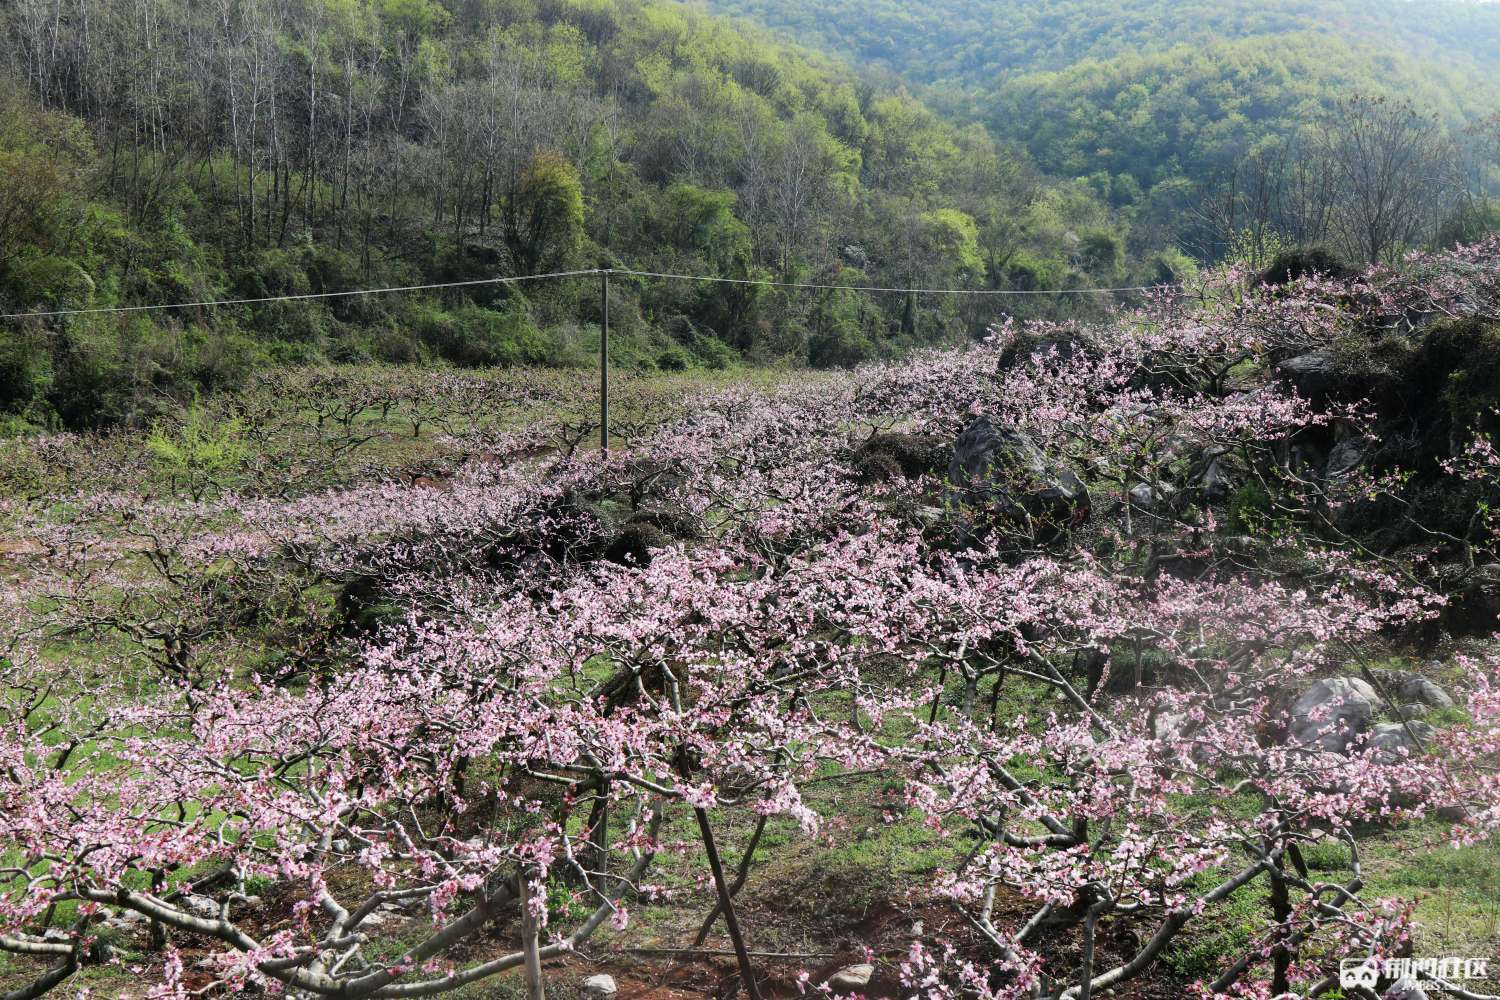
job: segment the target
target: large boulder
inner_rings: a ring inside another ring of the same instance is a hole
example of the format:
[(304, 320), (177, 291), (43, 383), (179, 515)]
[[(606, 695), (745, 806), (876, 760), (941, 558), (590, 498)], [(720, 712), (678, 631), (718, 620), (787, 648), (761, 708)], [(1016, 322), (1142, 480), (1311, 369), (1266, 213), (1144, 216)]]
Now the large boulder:
[(1369, 449), (1369, 444), (1365, 439), (1358, 437), (1348, 437), (1336, 443), (1329, 452), (1324, 470), (1325, 477), (1329, 479), (1338, 479), (1353, 473), (1365, 462)]
[(997, 428), (987, 417), (981, 416), (970, 423), (957, 438), (947, 473), (955, 499), (972, 509), (986, 512), (995, 518), (1044, 541), (1057, 537), (1067, 528), (1077, 526), (1088, 520), (1090, 500), (1086, 486), (1069, 468), (1049, 459), (1028, 435), (1012, 428)]
[(1394, 670), (1376, 670), (1372, 672), (1377, 680), (1392, 696), (1396, 702), (1419, 705), (1435, 709), (1446, 709), (1454, 706), (1454, 700), (1446, 690), (1426, 676), (1412, 671)]
[(1397, 760), (1404, 754), (1416, 753), (1421, 747), (1421, 742), (1430, 739), (1434, 732), (1433, 727), (1421, 721), (1378, 723), (1368, 733), (1365, 745), (1368, 750), (1378, 755), (1380, 759), (1387, 761)]
[(1321, 679), (1308, 688), (1296, 701), (1291, 710), (1290, 738), (1294, 744), (1319, 747), (1325, 750), (1342, 753), (1360, 736), (1366, 732), (1380, 705), (1379, 695), (1368, 682), (1359, 678), (1339, 677)]
[(1335, 394), (1342, 381), (1342, 373), (1338, 358), (1332, 351), (1320, 350), (1283, 360), (1276, 368), (1277, 375), (1301, 396), (1315, 405), (1323, 405)]

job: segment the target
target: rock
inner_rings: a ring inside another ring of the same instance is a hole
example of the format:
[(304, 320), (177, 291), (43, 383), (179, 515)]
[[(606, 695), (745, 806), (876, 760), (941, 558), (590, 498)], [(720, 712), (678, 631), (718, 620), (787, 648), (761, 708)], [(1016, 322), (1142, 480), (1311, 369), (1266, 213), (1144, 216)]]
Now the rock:
[(1288, 449), (1288, 463), (1292, 472), (1305, 479), (1319, 477), (1325, 473), (1328, 462), (1328, 456), (1316, 442), (1311, 440), (1294, 442)]
[(1138, 509), (1150, 513), (1158, 510), (1170, 501), (1174, 491), (1169, 486), (1155, 487), (1145, 483), (1141, 483), (1131, 488), (1128, 495), (1130, 503)]
[(1443, 624), (1456, 636), (1489, 636), (1500, 630), (1500, 565), (1488, 564), (1480, 567), (1451, 594), (1442, 614)]
[[(1373, 752), (1377, 752), (1385, 759), (1396, 759), (1403, 749), (1414, 752), (1420, 749), (1420, 741), (1425, 741), (1433, 735), (1434, 729), (1425, 723), (1419, 722), (1398, 723), (1378, 723), (1369, 732), (1366, 747)], [(1417, 739), (1413, 740), (1413, 734)]]
[(1175, 738), (1185, 733), (1189, 723), (1186, 713), (1166, 712), (1155, 717), (1152, 722), (1153, 736), (1157, 739), (1166, 739)]
[(121, 909), (112, 913), (102, 921), (102, 926), (108, 930), (119, 933), (130, 933), (143, 928), (150, 923), (150, 918), (143, 914), (129, 909)]
[(869, 963), (861, 963), (842, 968), (827, 980), (829, 987), (836, 992), (861, 992), (867, 988), (874, 973), (874, 966)]
[(357, 929), (363, 932), (377, 932), (397, 924), (403, 924), (410, 918), (400, 905), (390, 902), (384, 902), (364, 918)]
[(1203, 499), (1214, 504), (1227, 500), (1235, 487), (1235, 481), (1231, 478), (1220, 457), (1212, 455), (1199, 478), (1199, 489), (1203, 491)]
[(1326, 403), (1340, 381), (1340, 368), (1337, 357), (1330, 351), (1316, 351), (1288, 359), (1276, 366), (1276, 373), (1300, 395), (1316, 406)]
[(1379, 706), (1379, 696), (1369, 683), (1360, 678), (1340, 677), (1319, 680), (1306, 690), (1292, 706), (1291, 738), (1294, 743), (1317, 746), (1333, 752), (1345, 752), (1352, 741), (1367, 729)]
[(1324, 470), (1324, 478), (1333, 479), (1348, 475), (1364, 463), (1368, 450), (1366, 443), (1363, 439), (1352, 437), (1336, 443), (1329, 453)]
[(1414, 703), (1436, 709), (1452, 708), (1455, 702), (1445, 689), (1421, 674), (1409, 671), (1391, 670), (1378, 670), (1373, 672), (1380, 684), (1386, 688), (1397, 702)]
[(205, 895), (192, 894), (181, 899), (177, 904), (179, 908), (195, 916), (205, 919), (217, 919), (220, 911), (219, 903)]
[(581, 991), (584, 996), (593, 997), (600, 997), (613, 996), (617, 991), (617, 986), (613, 978), (607, 974), (598, 974), (585, 978), (581, 984)]
[(1406, 720), (1423, 719), (1432, 712), (1431, 707), (1425, 704), (1415, 703), (1399, 705), (1395, 714), (1401, 719)]
[(957, 500), (1032, 529), (1041, 541), (1054, 539), (1065, 526), (1075, 526), (1087, 520), (1090, 502), (1086, 486), (1071, 470), (1050, 461), (1030, 437), (1020, 431), (996, 427), (984, 416), (976, 418), (957, 438), (947, 475)]
[(332, 840), (330, 847), (332, 851), (337, 854), (347, 854), (351, 849), (351, 843), (348, 839), (342, 838)]
[(1384, 1000), (1428, 1000), (1428, 995), (1417, 980), (1408, 975), (1392, 983), (1383, 994)]

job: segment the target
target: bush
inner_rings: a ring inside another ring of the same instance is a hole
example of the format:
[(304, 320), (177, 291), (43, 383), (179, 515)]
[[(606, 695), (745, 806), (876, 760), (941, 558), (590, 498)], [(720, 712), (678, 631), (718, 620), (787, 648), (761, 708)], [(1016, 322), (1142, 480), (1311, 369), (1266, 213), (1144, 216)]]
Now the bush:
[(107, 428), (127, 421), (132, 412), (128, 375), (120, 369), (115, 358), (97, 342), (69, 338), (61, 341), (53, 357), (53, 378), (46, 394), (46, 401), (64, 428), (74, 431)]
[(1458, 207), (1444, 220), (1437, 234), (1438, 246), (1449, 247), (1478, 243), (1486, 237), (1500, 232), (1500, 201), (1485, 199), (1477, 201), (1468, 200)]
[(656, 360), (657, 367), (663, 372), (679, 372), (688, 370), (693, 365), (693, 358), (683, 347), (676, 345), (667, 348), (659, 354)]
[(1241, 487), (1232, 494), (1229, 504), (1229, 519), (1232, 529), (1238, 533), (1247, 534), (1255, 533), (1263, 527), (1266, 518), (1270, 516), (1272, 509), (1271, 497), (1259, 482), (1252, 480)]
[(371, 351), (376, 358), (383, 362), (395, 364), (406, 364), (418, 362), (422, 359), (422, 351), (418, 341), (405, 331), (393, 328), (387, 328), (377, 332), (373, 339)]
[(625, 524), (606, 549), (604, 555), (607, 560), (622, 565), (649, 566), (652, 560), (652, 550), (668, 546), (673, 543), (673, 537), (651, 524), (638, 521), (632, 521)]
[(1041, 259), (1023, 250), (1017, 253), (1007, 264), (1004, 271), (1005, 282), (1007, 287), (1018, 290), (1033, 291), (1058, 288), (1060, 281), (1059, 267), (1056, 262)]
[(17, 341), (0, 345), (0, 413), (20, 414), (30, 407), (40, 396), (44, 386), (45, 372), (45, 359), (26, 345)]
[(952, 454), (950, 442), (934, 435), (899, 433), (880, 433), (871, 437), (860, 449), (861, 462), (870, 459), (870, 471), (894, 471), (895, 475), (913, 479), (928, 474), (939, 474), (946, 470)]
[(808, 341), (808, 361), (812, 366), (822, 368), (853, 367), (876, 356), (878, 352), (877, 345), (861, 331), (845, 327), (832, 327), (813, 334)]
[(1145, 262), (1144, 284), (1180, 285), (1190, 281), (1198, 275), (1199, 267), (1195, 260), (1176, 248), (1169, 248), (1152, 253)]
[(1349, 280), (1358, 272), (1326, 247), (1314, 246), (1297, 248), (1279, 253), (1260, 277), (1261, 284), (1278, 288), (1300, 279), (1314, 275), (1337, 280)]
[(1464, 437), (1473, 429), (1493, 430), (1495, 410), (1500, 407), (1500, 327), (1474, 317), (1436, 325), (1427, 335), (1410, 367), (1415, 399), (1429, 404), (1439, 402), (1443, 410), (1431, 430), (1432, 436), (1445, 438), (1456, 434)]
[(695, 332), (687, 346), (699, 366), (718, 371), (724, 370), (732, 366), (738, 359), (738, 354), (732, 347), (716, 337)]
[(451, 363), (464, 367), (501, 367), (556, 364), (559, 352), (554, 341), (537, 329), (522, 307), (512, 305), (502, 313), (474, 306), (466, 306), (453, 312), (432, 311), (419, 316), (415, 336), (438, 355)]

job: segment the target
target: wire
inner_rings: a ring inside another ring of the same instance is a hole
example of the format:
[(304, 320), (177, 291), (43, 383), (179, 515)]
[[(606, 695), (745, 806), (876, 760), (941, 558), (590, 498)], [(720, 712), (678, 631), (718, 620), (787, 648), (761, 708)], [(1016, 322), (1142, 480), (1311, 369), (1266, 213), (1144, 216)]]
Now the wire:
[(74, 315), (124, 313), (167, 310), (188, 308), (259, 304), (287, 301), (316, 300), (379, 294), (515, 283), (599, 274), (599, 270), (591, 269), (536, 275), (479, 279), (453, 282), (328, 292), (160, 304), (72, 309), (10, 313), (0, 313), (0, 319), (45, 318)]
[(840, 285), (694, 275), (621, 269), (586, 269), (525, 276), (488, 278), (463, 281), (340, 291), (156, 304), (0, 313), (0, 320), (129, 313), (329, 299), (382, 294), (508, 284), (584, 276), (617, 275), (661, 279), (816, 290), (836, 290), (881, 294), (965, 295), (994, 297), (1075, 294), (1096, 294), (1148, 292), (1160, 286), (1097, 287), (1049, 290), (951, 289)]
[(852, 291), (869, 293), (928, 294), (997, 296), (1053, 295), (1058, 294), (1148, 292), (1161, 286), (1096, 287), (1047, 290), (989, 289), (952, 289), (842, 285), (778, 281), (766, 279), (746, 279), (639, 271), (627, 269), (612, 269), (609, 273), (652, 278), (807, 289)]

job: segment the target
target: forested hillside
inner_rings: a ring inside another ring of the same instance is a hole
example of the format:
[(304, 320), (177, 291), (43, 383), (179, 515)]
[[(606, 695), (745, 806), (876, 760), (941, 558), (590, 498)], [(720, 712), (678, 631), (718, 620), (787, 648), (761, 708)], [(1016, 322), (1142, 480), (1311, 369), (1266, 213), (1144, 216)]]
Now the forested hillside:
[[(713, 0), (714, 8), (748, 17), (922, 85), (924, 98), (961, 117), (983, 122), (999, 140), (1023, 145), (1042, 169), (1057, 176), (1088, 178), (1098, 194), (1143, 223), (1136, 235), (1160, 241), (1163, 229), (1197, 256), (1215, 259), (1232, 251), (1237, 225), (1227, 225), (1222, 203), (1251, 186), (1281, 189), (1293, 183), (1285, 171), (1252, 179), (1243, 175), (1246, 159), (1301, 161), (1307, 173), (1331, 173), (1326, 164), (1312, 165), (1302, 151), (1333, 144), (1313, 133), (1327, 122), (1351, 118), (1338, 102), (1361, 96), (1409, 102), (1412, 120), (1432, 118), (1450, 143), (1441, 155), (1450, 174), (1432, 185), (1483, 197), (1494, 192), (1493, 162), (1477, 139), (1491, 132), (1475, 125), (1500, 109), (1500, 90), (1494, 82), (1500, 61), (1500, 6), (1468, 2), (1261, 2), (1190, 3), (1138, 0), (1110, 4), (1035, 0), (945, 0), (917, 5), (877, 0)], [(1283, 227), (1282, 237), (1339, 242), (1313, 211)], [(1464, 203), (1464, 210), (1497, 221), (1492, 210)], [(1452, 218), (1449, 226), (1472, 228), (1472, 219)], [(1449, 198), (1438, 214), (1450, 213), (1458, 199)]]
[(794, 33), (805, 42), (855, 57), (859, 62), (881, 64), (908, 79), (963, 88), (989, 88), (1011, 74), (1060, 70), (1082, 60), (1103, 60), (1186, 45), (1201, 46), (1226, 40), (1314, 32), (1329, 44), (1365, 44), (1433, 59), (1457, 70), (1493, 68), (1500, 64), (1500, 8), (1462, 0), (1225, 0), (1118, 0), (1112, 4), (1085, 0), (939, 0), (915, 5), (894, 0), (712, 0), (712, 5)]
[[(848, 284), (1055, 288), (1126, 280), (1121, 228), (1087, 185), (1044, 183), (1023, 154), (1004, 151), (980, 128), (949, 125), (912, 96), (867, 85), (847, 67), (665, 0), (517, 0), (513, 2), (294, 0), (219, 3), (20, 0), (3, 11), (3, 59), (11, 75), (0, 117), (0, 311), (158, 303), (487, 278), (602, 266)], [(80, 427), (148, 416), (153, 398), (221, 387), (260, 362), (444, 359), (462, 365), (587, 362), (598, 333), (597, 283), (572, 281), (435, 298), (358, 299), (32, 324), (24, 335), (6, 331), (2, 408), (35, 422)], [(834, 292), (814, 295), (660, 282), (618, 284), (613, 320), (620, 363), (640, 367), (721, 366), (742, 357), (844, 365), (900, 346), (981, 332), (988, 317), (950, 301)], [(1182, 259), (1139, 256), (1141, 274), (1171, 277)]]

